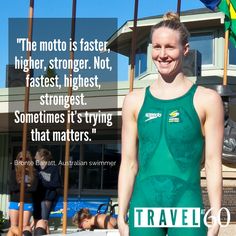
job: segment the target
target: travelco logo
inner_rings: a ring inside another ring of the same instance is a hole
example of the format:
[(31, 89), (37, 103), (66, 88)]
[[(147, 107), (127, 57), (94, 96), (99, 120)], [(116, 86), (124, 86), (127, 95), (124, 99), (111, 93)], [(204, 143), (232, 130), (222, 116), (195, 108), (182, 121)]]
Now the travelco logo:
[(180, 122), (180, 116), (179, 118), (180, 114), (178, 110), (174, 110), (176, 111), (171, 111), (173, 112), (169, 113), (169, 118), (168, 122), (171, 123), (176, 123)]
[(145, 117), (148, 118), (144, 121), (146, 122), (154, 119), (159, 118), (163, 115), (162, 114), (158, 112), (159, 113), (145, 113)]
[[(200, 227), (201, 221), (201, 214), (203, 214), (200, 208), (134, 208), (134, 227)], [(230, 222), (230, 213), (227, 208), (223, 207), (219, 211), (216, 216), (211, 216), (211, 212), (213, 208), (209, 209), (204, 216), (204, 224), (208, 227), (216, 223), (223, 227), (227, 227)], [(222, 211), (225, 211), (227, 218), (224, 224), (221, 221), (221, 217)], [(207, 223), (211, 220), (211, 224)]]

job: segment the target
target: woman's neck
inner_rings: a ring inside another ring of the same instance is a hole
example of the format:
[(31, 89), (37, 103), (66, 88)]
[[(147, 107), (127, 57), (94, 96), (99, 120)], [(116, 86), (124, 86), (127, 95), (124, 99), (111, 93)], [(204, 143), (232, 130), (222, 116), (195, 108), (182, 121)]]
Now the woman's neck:
[(40, 167), (41, 169), (45, 169), (47, 165), (47, 162), (43, 160), (41, 161), (40, 162)]
[(159, 88), (169, 88), (167, 89), (174, 87), (183, 86), (185, 84), (186, 80), (186, 79), (183, 73), (181, 72), (179, 73), (173, 77), (162, 77), (161, 74), (158, 75), (157, 84)]
[(183, 94), (191, 87), (192, 84), (193, 83), (184, 77), (183, 73), (179, 73), (173, 80), (169, 79), (169, 80), (162, 78), (160, 74), (158, 78), (152, 85), (151, 88), (153, 95), (161, 99), (169, 99), (181, 96)]

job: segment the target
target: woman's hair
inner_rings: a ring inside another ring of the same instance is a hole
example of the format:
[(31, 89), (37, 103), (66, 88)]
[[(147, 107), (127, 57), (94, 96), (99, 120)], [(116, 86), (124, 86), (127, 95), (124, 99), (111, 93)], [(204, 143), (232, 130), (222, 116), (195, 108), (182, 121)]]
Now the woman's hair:
[(51, 152), (47, 149), (42, 148), (37, 151), (37, 152), (42, 159), (43, 157), (43, 160), (47, 162), (51, 160), (52, 160), (52, 156)]
[(150, 37), (152, 41), (152, 36), (155, 30), (159, 28), (164, 27), (174, 30), (178, 31), (180, 34), (180, 40), (183, 46), (184, 45), (187, 43), (188, 43), (188, 39), (190, 35), (190, 34), (187, 29), (184, 25), (184, 24), (180, 22), (180, 18), (178, 14), (176, 13), (171, 12), (168, 12), (163, 16), (163, 20), (152, 27)]
[(16, 172), (16, 180), (19, 184), (21, 182), (21, 178), (23, 169), (25, 166), (25, 176), (28, 176), (28, 183), (32, 184), (32, 183), (34, 179), (35, 175), (34, 163), (33, 162), (31, 153), (28, 151), (26, 151), (26, 155), (25, 162), (23, 162), (23, 153), (21, 152), (19, 152), (16, 158), (15, 170)]
[(82, 221), (85, 219), (90, 219), (92, 216), (89, 210), (90, 209), (84, 208), (83, 208), (79, 210), (74, 216), (72, 220), (73, 224), (74, 224), (80, 228), (82, 228), (81, 225)]

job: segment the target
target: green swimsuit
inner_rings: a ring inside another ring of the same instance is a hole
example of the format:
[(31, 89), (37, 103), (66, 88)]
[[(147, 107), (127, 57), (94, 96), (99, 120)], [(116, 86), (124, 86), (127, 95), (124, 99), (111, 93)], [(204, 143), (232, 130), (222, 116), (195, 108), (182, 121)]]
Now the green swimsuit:
[(196, 228), (162, 228), (158, 227), (152, 228), (138, 228), (134, 227), (134, 207), (163, 207), (188, 207), (203, 208), (200, 184), (200, 171), (203, 147), (204, 142), (201, 130), (200, 120), (193, 104), (193, 99), (197, 86), (193, 85), (186, 94), (178, 98), (167, 100), (162, 100), (155, 97), (150, 93), (150, 87), (147, 87), (143, 104), (138, 116), (138, 122), (139, 153), (138, 155), (139, 167), (130, 204), (129, 217), (130, 236), (165, 236), (167, 232), (169, 236), (206, 236), (206, 227), (202, 221), (204, 214), (201, 210), (201, 226)]

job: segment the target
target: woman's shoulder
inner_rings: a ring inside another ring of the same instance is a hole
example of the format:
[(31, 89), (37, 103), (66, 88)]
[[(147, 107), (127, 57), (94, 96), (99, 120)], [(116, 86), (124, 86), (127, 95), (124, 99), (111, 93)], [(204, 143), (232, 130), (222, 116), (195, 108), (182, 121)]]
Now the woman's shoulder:
[(140, 89), (136, 89), (128, 93), (125, 97), (123, 104), (123, 111), (128, 110), (130, 112), (137, 113), (137, 112), (140, 108), (143, 103), (145, 95), (146, 88), (142, 88)]
[(220, 103), (221, 105), (222, 101), (221, 97), (215, 90), (201, 86), (197, 86), (196, 96), (198, 101), (205, 105), (206, 106), (211, 106), (215, 104)]
[(109, 215), (105, 214), (98, 214), (97, 217), (97, 221), (96, 219), (98, 228), (106, 228), (107, 225), (109, 221), (109, 217), (110, 219)]
[(127, 102), (135, 103), (138, 101), (136, 100), (141, 100), (142, 98), (143, 96), (144, 98), (146, 88), (139, 88), (141, 89), (136, 89), (130, 92), (125, 96), (125, 100), (129, 101)]
[(104, 214), (99, 214), (98, 216), (98, 220), (97, 220), (99, 228), (103, 228), (108, 229), (117, 228), (117, 222), (115, 218), (110, 215)]

